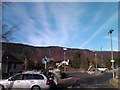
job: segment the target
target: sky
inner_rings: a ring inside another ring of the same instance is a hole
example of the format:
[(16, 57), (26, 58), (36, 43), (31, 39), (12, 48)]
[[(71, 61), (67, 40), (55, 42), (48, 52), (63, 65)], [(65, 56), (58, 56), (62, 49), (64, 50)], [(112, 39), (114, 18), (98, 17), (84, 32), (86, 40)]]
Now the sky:
[(13, 34), (14, 40), (13, 38), (10, 42), (16, 43), (20, 43), (35, 46), (58, 46), (70, 48), (88, 49), (93, 50), (101, 50), (101, 47), (104, 51), (108, 50), (107, 51), (111, 50), (110, 45), (110, 36), (108, 33), (109, 30), (112, 29), (114, 30), (112, 34), (113, 50), (118, 51), (118, 3), (116, 2), (11, 2), (8, 8), (3, 8), (2, 13), (2, 17), (3, 22), (4, 22), (10, 25), (19, 25), (20, 29)]

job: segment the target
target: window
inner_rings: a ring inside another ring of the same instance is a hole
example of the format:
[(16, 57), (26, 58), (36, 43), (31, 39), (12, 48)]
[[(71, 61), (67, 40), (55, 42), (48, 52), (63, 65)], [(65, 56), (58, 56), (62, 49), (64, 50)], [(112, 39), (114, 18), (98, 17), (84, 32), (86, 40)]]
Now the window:
[(14, 69), (16, 69), (16, 63), (14, 63)]
[(22, 74), (20, 74), (18, 75), (14, 76), (10, 79), (13, 80), (22, 80)]
[(34, 74), (34, 79), (42, 79), (43, 81), (44, 77), (43, 76), (38, 74)]
[(41, 75), (37, 74), (24, 74), (23, 77), (24, 80), (36, 79), (36, 80), (40, 79), (43, 80), (45, 78)]
[(24, 74), (23, 79), (26, 80), (34, 79), (34, 78), (33, 74)]
[(12, 67), (12, 63), (11, 63), (8, 65), (10, 70)]

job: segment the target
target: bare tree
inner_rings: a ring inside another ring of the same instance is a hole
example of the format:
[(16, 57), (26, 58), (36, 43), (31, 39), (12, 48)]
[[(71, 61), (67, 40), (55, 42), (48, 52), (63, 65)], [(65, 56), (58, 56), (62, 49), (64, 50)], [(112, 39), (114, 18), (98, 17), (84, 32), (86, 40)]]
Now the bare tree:
[(19, 28), (19, 25), (14, 25), (10, 26), (4, 23), (2, 25), (2, 32), (0, 36), (0, 40), (3, 42), (9, 42), (12, 38), (13, 40), (13, 33), (21, 28)]
[(12, 2), (2, 1), (4, 2), (0, 1), (2, 4), (2, 8), (7, 8), (12, 5)]
[[(4, 17), (2, 21), (1, 20), (2, 24), (1, 22), (2, 26), (1, 24), (2, 28), (1, 27), (2, 31), (0, 34), (0, 41), (3, 42), (9, 42), (12, 38), (13, 40), (13, 33), (18, 30), (20, 29), (19, 25), (14, 25), (7, 23), (6, 22)], [(11, 4), (13, 3), (9, 2), (2, 2), (2, 9), (8, 9), (6, 8), (11, 7)], [(4, 20), (4, 21), (3, 22), (3, 20)]]

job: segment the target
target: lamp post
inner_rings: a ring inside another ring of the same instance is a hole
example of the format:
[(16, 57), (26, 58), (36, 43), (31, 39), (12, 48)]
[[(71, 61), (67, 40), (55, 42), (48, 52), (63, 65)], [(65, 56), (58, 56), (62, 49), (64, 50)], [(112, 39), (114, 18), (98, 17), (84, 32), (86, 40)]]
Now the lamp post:
[(45, 56), (44, 60), (45, 66), (45, 70), (47, 67), (47, 56)]
[(103, 60), (103, 55), (102, 48), (104, 47), (101, 47), (101, 57), (102, 63), (102, 67), (104, 67)]
[(96, 65), (96, 75), (97, 73), (97, 53), (95, 53), (95, 57)]
[(25, 68), (26, 71), (27, 69), (27, 59), (26, 57), (24, 62)]
[[(64, 52), (64, 62), (66, 58), (66, 54), (65, 56), (67, 49), (68, 48), (63, 48)], [(66, 68), (65, 62), (64, 65), (64, 72)]]
[(2, 65), (0, 61), (0, 72), (2, 69)]
[(8, 56), (6, 56), (7, 62), (6, 69), (6, 73), (8, 73)]
[(108, 34), (110, 35), (110, 39), (111, 51), (111, 60), (112, 66), (113, 76), (113, 80), (115, 78), (114, 71), (114, 64), (113, 55), (113, 51), (112, 38), (112, 32), (115, 30), (110, 29), (112, 30), (109, 30)]
[(0, 79), (2, 79), (2, 63), (0, 61)]

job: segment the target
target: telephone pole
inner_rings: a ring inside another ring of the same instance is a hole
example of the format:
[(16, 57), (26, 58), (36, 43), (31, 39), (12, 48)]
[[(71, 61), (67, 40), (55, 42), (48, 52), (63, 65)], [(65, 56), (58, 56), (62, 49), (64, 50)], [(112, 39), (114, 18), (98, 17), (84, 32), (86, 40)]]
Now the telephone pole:
[[(66, 60), (66, 54), (67, 48), (63, 48), (64, 52), (64, 62)], [(64, 73), (66, 69), (66, 64), (64, 63)]]

